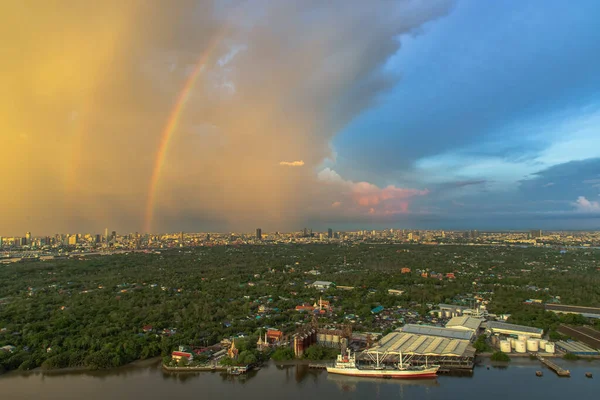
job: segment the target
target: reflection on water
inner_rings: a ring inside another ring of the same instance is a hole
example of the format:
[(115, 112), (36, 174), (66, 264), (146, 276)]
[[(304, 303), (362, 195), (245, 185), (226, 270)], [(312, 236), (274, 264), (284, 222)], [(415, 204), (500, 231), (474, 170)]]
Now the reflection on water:
[(414, 380), (394, 379), (378, 379), (337, 375), (331, 375), (321, 369), (309, 369), (307, 365), (283, 365), (269, 364), (258, 371), (252, 371), (245, 375), (232, 376), (222, 372), (207, 372), (169, 373), (162, 370), (159, 365), (144, 367), (126, 367), (112, 371), (76, 372), (44, 374), (40, 372), (26, 373), (11, 373), (0, 377), (0, 400), (27, 399), (83, 399), (87, 400), (140, 398), (149, 399), (159, 399), (183, 397), (212, 399), (287, 400), (314, 400), (324, 398), (328, 400), (367, 399), (404, 399), (435, 400), (484, 398), (488, 400), (501, 400), (522, 398), (527, 394), (536, 394), (530, 398), (560, 398), (589, 399), (596, 398), (598, 393), (597, 379), (585, 378), (585, 372), (592, 372), (594, 376), (600, 376), (600, 363), (571, 363), (564, 365), (571, 370), (572, 377), (566, 380), (549, 373), (540, 378), (535, 376), (535, 370), (540, 368), (539, 363), (523, 361), (503, 368), (482, 366), (476, 367), (474, 374), (466, 378), (442, 375), (435, 379)]

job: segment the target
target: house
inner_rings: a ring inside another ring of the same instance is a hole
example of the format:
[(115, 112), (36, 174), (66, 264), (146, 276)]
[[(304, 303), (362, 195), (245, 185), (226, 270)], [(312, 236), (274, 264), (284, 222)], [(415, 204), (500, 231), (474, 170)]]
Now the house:
[(312, 287), (320, 290), (324, 290), (328, 289), (333, 286), (334, 288), (335, 286), (336, 285), (332, 282), (326, 281), (316, 281), (309, 285)]
[(295, 310), (301, 312), (309, 312), (314, 310), (314, 307), (308, 304), (302, 304), (304, 305), (299, 305), (295, 307)]
[(387, 294), (394, 295), (398, 296), (403, 294), (405, 292), (401, 290), (392, 289), (389, 289)]
[(404, 267), (401, 269), (401, 273), (403, 274), (410, 273), (411, 271), (411, 269), (406, 267)]
[(16, 350), (16, 347), (12, 345), (5, 345), (7, 346), (0, 347), (0, 350), (5, 352), (12, 353)]
[(153, 326), (151, 325), (144, 325), (142, 329), (144, 333), (152, 332), (153, 328)]
[(453, 273), (446, 273), (446, 278), (451, 279), (456, 279), (455, 276), (455, 274)]
[(378, 306), (372, 309), (371, 312), (373, 314), (377, 314), (383, 311), (384, 309), (384, 307), (380, 305), (381, 306)]
[(176, 361), (178, 361), (182, 359), (183, 358), (187, 359), (188, 362), (193, 360), (193, 354), (189, 352), (179, 351), (173, 351), (172, 354), (172, 359)]

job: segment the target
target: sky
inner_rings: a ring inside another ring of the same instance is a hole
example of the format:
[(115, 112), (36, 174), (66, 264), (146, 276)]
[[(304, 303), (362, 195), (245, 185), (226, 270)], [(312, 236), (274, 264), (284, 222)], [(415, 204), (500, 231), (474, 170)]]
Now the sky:
[(372, 2), (356, 1), (181, 0), (176, 2), (119, 1), (77, 2), (24, 0), (0, 5), (3, 62), (1, 67), (0, 126), (0, 235), (103, 232), (105, 227), (118, 232), (185, 232), (278, 231), (337, 229), (600, 229), (600, 31), (597, 27), (600, 3), (594, 0), (580, 0), (576, 7), (563, 1), (389, 0)]

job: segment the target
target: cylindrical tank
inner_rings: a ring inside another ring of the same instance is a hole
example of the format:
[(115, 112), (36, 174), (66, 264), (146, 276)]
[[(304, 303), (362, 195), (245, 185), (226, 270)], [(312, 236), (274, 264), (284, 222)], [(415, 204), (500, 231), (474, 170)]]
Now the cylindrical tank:
[(331, 334), (326, 334), (326, 342), (331, 343), (333, 342), (333, 335)]
[(515, 349), (516, 347), (516, 345), (517, 339), (511, 337), (510, 339), (509, 337), (510, 345), (511, 343), (511, 348)]
[(545, 348), (548, 342), (547, 340), (541, 339), (539, 342), (539, 349), (543, 351), (544, 349), (545, 351)]
[(551, 342), (550, 342), (546, 344), (545, 348), (545, 352), (553, 354), (555, 351), (555, 344)]
[(520, 341), (524, 341), (526, 342), (529, 338), (529, 336), (525, 335), (518, 335), (518, 340)]
[(528, 339), (526, 343), (526, 345), (527, 351), (534, 352), (538, 352), (539, 350), (539, 345), (538, 340), (534, 339)]
[(462, 315), (462, 311), (463, 310), (459, 309), (457, 310), (456, 311), (457, 315), (460, 316)]
[(438, 318), (442, 318), (444, 314), (443, 311), (439, 310), (441, 311), (438, 311), (437, 316), (438, 314)]
[(322, 333), (319, 333), (317, 339), (318, 337), (318, 342), (320, 343), (324, 343), (326, 340), (326, 335)]
[(500, 351), (504, 352), (505, 353), (510, 353), (511, 351), (511, 343), (508, 341), (501, 341), (500, 344)]
[(526, 344), (526, 342), (521, 340), (517, 340), (519, 341), (516, 341), (515, 350), (518, 353), (526, 353), (527, 349)]
[(340, 336), (338, 335), (333, 335), (333, 343), (335, 344), (339, 344), (340, 340)]

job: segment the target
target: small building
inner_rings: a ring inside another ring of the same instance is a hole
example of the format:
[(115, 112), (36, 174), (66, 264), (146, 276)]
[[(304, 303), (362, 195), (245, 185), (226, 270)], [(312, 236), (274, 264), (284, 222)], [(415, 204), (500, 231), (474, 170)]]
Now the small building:
[(403, 274), (410, 273), (411, 271), (411, 269), (406, 267), (404, 267), (401, 269), (401, 273)]
[(172, 354), (172, 359), (176, 361), (178, 361), (182, 359), (183, 358), (187, 359), (188, 362), (193, 360), (193, 354), (189, 352), (177, 351), (173, 351)]
[(336, 285), (332, 282), (326, 281), (316, 281), (309, 285), (312, 287), (321, 290), (326, 290), (333, 286), (334, 288), (335, 286)]
[(378, 306), (372, 309), (371, 312), (373, 314), (377, 314), (383, 311), (384, 309), (384, 307), (380, 305), (381, 306)]
[(269, 343), (275, 343), (282, 342), (283, 340), (283, 332), (279, 330), (275, 329), (268, 329), (266, 333), (266, 341)]
[(402, 295), (404, 292), (405, 291), (393, 289), (388, 289), (388, 294), (398, 296)]
[(12, 345), (5, 345), (7, 346), (0, 347), (0, 350), (6, 352), (13, 353), (16, 349), (16, 347)]

